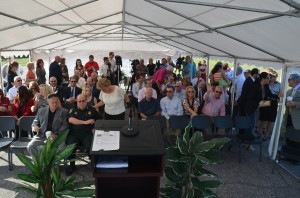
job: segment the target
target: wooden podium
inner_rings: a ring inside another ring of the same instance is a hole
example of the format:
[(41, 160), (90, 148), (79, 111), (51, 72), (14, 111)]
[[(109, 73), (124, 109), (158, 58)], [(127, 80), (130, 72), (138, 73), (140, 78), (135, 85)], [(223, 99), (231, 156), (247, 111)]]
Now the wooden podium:
[[(152, 198), (159, 197), (160, 185), (160, 178), (163, 173), (162, 165), (165, 152), (162, 136), (158, 121), (147, 121), (133, 121), (133, 127), (139, 130), (139, 134), (133, 137), (128, 137), (120, 134), (120, 149), (115, 151), (91, 151), (93, 170), (93, 175), (95, 179), (96, 191), (96, 197), (98, 198), (102, 197), (113, 198), (126, 197), (135, 198)], [(96, 164), (98, 156), (128, 156), (128, 168), (122, 169), (104, 169), (96, 168)], [(122, 127), (127, 125), (129, 121), (112, 121), (98, 120), (95, 125), (95, 129), (115, 131), (119, 131)]]

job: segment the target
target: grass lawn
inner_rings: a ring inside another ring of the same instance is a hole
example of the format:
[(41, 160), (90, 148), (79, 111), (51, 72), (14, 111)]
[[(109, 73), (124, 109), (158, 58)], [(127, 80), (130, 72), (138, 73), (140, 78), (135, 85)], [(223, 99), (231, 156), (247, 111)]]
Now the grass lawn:
[[(29, 58), (18, 58), (20, 59), (16, 58), (15, 57), (14, 61), (18, 62), (21, 66), (26, 67), (27, 63), (29, 62)], [(7, 59), (2, 59), (2, 63), (1, 64), (2, 66), (6, 64), (7, 63)]]

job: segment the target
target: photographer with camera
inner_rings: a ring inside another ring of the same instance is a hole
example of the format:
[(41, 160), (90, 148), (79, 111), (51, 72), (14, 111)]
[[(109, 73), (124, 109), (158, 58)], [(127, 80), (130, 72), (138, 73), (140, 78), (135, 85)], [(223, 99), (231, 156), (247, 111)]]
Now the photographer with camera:
[(91, 55), (89, 57), (89, 62), (86, 63), (84, 67), (85, 71), (87, 72), (87, 76), (90, 77), (93, 72), (95, 71), (95, 72), (99, 70), (99, 66), (97, 62), (94, 61), (94, 57), (95, 56)]

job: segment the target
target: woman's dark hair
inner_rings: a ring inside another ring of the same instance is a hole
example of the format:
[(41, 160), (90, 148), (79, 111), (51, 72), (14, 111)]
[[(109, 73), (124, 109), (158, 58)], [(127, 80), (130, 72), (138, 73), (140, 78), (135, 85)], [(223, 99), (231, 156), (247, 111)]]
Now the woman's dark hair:
[(60, 64), (63, 65), (61, 64), (65, 65), (66, 59), (65, 58), (61, 58)]
[(83, 67), (81, 59), (77, 59), (75, 63), (75, 69), (79, 69), (77, 67), (77, 65), (78, 67), (77, 62), (80, 61), (80, 66)]
[(0, 102), (3, 102), (4, 100), (4, 93), (2, 89), (0, 89), (0, 95), (2, 95)]
[(7, 68), (7, 73), (11, 71), (13, 67), (18, 67), (19, 65), (19, 63), (15, 61), (14, 62), (10, 64)]
[(263, 73), (260, 73), (259, 78), (260, 82), (262, 79), (270, 78), (270, 75), (266, 72), (261, 72)]
[(43, 64), (43, 60), (42, 59), (38, 59), (36, 63), (36, 67), (39, 68), (41, 68), (40, 64), (41, 65), (42, 62)]
[(212, 74), (214, 74), (218, 72), (220, 68), (221, 70), (223, 66), (222, 61), (221, 63), (220, 61), (216, 63), (214, 67), (211, 71)]
[(27, 87), (22, 85), (22, 87), (21, 85), (18, 89), (18, 93), (16, 97), (17, 100), (20, 105), (25, 105), (31, 97), (31, 94), (27, 88)]

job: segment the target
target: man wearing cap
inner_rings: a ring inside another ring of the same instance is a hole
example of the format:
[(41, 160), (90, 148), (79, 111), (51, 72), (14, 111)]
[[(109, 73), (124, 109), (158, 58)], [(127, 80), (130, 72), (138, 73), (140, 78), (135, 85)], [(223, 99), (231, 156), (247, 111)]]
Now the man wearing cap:
[[(96, 111), (92, 106), (88, 106), (87, 103), (85, 96), (83, 94), (79, 94), (77, 97), (77, 106), (69, 110), (68, 121), (70, 124), (70, 132), (68, 135), (67, 141), (67, 145), (75, 143), (78, 144), (82, 145), (89, 154), (91, 146), (93, 135), (92, 131), (94, 127), (95, 121), (100, 118), (99, 114)], [(75, 169), (75, 161), (71, 161), (66, 171), (66, 175), (71, 175)], [(74, 154), (69, 157), (70, 160), (75, 158)]]
[[(29, 143), (27, 147), (28, 152), (34, 157), (38, 157), (39, 149), (46, 143), (44, 143), (46, 139), (46, 132), (49, 131), (51, 132), (51, 138), (54, 139), (63, 131), (67, 129), (68, 129), (68, 124), (66, 120), (68, 112), (67, 110), (59, 107), (60, 102), (59, 99), (56, 94), (51, 94), (47, 97), (47, 101), (49, 106), (42, 108), (39, 109), (35, 118), (32, 124), (32, 131), (36, 133), (37, 133), (34, 137)], [(64, 145), (59, 145), (62, 146)]]

